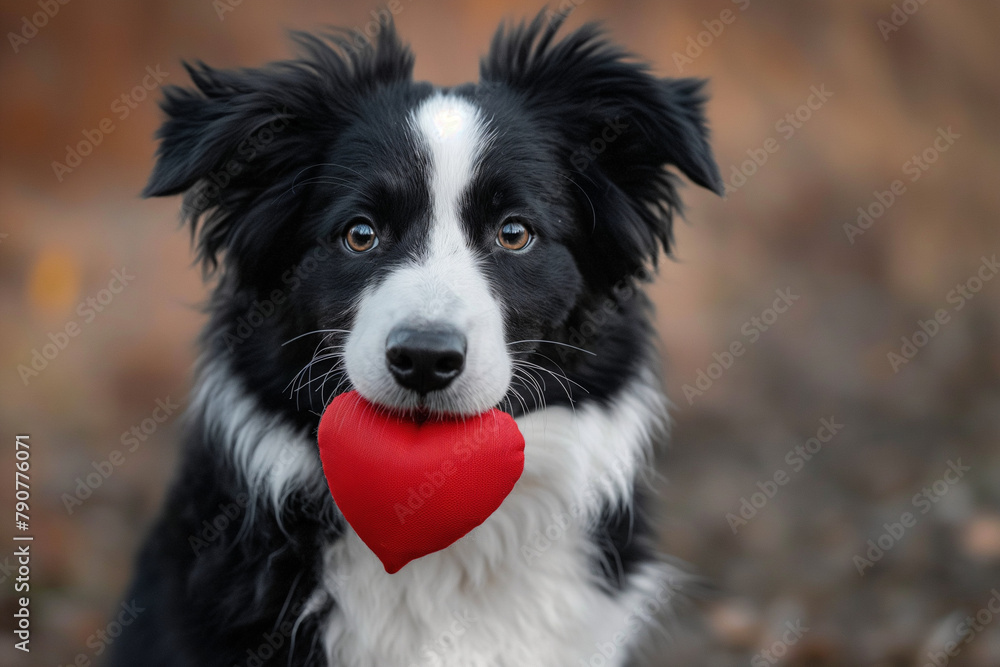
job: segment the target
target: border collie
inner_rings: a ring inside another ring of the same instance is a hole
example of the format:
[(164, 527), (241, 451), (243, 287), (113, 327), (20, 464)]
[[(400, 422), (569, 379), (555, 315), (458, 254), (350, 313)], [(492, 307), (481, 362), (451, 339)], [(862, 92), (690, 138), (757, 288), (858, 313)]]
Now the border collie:
[[(388, 24), (368, 43), (357, 33), (294, 34), (301, 56), (258, 69), (222, 71), (200, 63), (186, 66), (194, 86), (166, 88), (156, 164), (144, 195), (185, 194), (184, 207), (205, 272), (215, 279), (179, 472), (139, 558), (129, 598), (143, 611), (115, 644), (112, 664), (131, 667), (305, 665), (340, 667), (625, 665), (634, 655), (653, 613), (670, 605), (682, 576), (656, 553), (642, 498), (653, 445), (665, 435), (666, 413), (648, 301), (641, 291), (661, 250), (670, 251), (672, 217), (679, 207), (677, 173), (719, 194), (723, 186), (708, 144), (701, 80), (657, 78), (592, 24), (557, 39), (563, 16), (542, 13), (531, 22), (500, 27), (481, 66), (479, 83), (448, 88), (412, 81), (413, 56)], [(322, 471), (315, 437), (320, 413), (335, 395), (352, 389), (384, 408), (470, 416), (497, 406), (513, 416), (526, 440), (524, 473), (498, 510), (464, 538), (389, 575), (337, 511)], [(387, 358), (387, 339), (403, 328), (421, 360), (404, 373)], [(461, 355), (461, 363), (437, 364), (442, 354)]]

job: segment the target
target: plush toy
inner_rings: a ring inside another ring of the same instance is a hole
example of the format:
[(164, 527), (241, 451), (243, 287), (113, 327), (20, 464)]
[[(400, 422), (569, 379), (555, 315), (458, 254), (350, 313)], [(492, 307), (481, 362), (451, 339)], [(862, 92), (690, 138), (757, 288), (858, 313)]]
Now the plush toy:
[(395, 573), (412, 560), (448, 547), (487, 519), (497, 509), (522, 474), (524, 463), (524, 439), (511, 416), (496, 409), (468, 418), (434, 418), (421, 422), (394, 415), (366, 401), (355, 390), (336, 397), (324, 412), (317, 433), (323, 468), (336, 505), (364, 543), (378, 556), (388, 573)]

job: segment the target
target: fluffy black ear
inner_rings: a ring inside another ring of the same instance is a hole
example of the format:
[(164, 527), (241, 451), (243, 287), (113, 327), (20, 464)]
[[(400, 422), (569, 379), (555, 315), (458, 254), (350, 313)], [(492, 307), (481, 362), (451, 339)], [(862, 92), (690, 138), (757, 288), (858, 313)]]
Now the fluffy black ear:
[(703, 81), (692, 79), (657, 79), (647, 67), (607, 40), (599, 27), (590, 23), (557, 42), (554, 37), (565, 17), (542, 14), (529, 24), (501, 28), (494, 37), (488, 56), (481, 62), (481, 80), (508, 86), (521, 94), (539, 122), (561, 139), (558, 147), (569, 178), (574, 181), (583, 217), (594, 216), (594, 234), (590, 246), (612, 282), (637, 273), (649, 261), (654, 263), (661, 246), (670, 253), (672, 216), (681, 206), (676, 190), (677, 178), (666, 169), (673, 166), (695, 183), (722, 195), (723, 184), (710, 148), (704, 113)]
[(199, 256), (209, 273), (217, 267), (219, 253), (224, 250), (252, 268), (278, 232), (294, 219), (304, 198), (290, 194), (303, 170), (321, 163), (324, 149), (356, 111), (354, 103), (380, 85), (411, 78), (413, 59), (409, 49), (400, 44), (392, 24), (388, 24), (371, 44), (353, 33), (336, 32), (319, 37), (304, 33), (291, 34), (301, 53), (300, 58), (256, 69), (222, 71), (201, 64), (185, 66), (195, 87), (167, 86), (161, 107), (168, 117), (156, 135), (160, 140), (156, 164), (143, 196), (165, 196), (186, 192), (183, 213), (197, 239)]

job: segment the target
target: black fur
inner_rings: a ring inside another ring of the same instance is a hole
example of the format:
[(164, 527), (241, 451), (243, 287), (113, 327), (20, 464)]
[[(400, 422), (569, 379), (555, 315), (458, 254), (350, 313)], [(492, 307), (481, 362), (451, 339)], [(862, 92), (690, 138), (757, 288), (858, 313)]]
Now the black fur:
[[(431, 218), (423, 163), (402, 119), (436, 88), (411, 81), (413, 58), (390, 25), (362, 49), (351, 33), (294, 34), (302, 57), (255, 70), (221, 71), (202, 64), (188, 67), (194, 88), (167, 88), (157, 163), (144, 195), (186, 194), (184, 207), (204, 270), (217, 278), (202, 344), (207, 360), (223, 360), (266, 413), (314, 433), (320, 412), (335, 392), (348, 390), (345, 374), (330, 361), (315, 365), (313, 375), (329, 377), (296, 390), (295, 375), (310, 361), (318, 339), (300, 334), (321, 329), (350, 329), (358, 290), (417, 252)], [(515, 355), (568, 378), (562, 382), (539, 373), (545, 388), (513, 383), (506, 408), (516, 415), (539, 405), (607, 401), (649, 358), (652, 335), (647, 301), (639, 289), (661, 249), (670, 250), (672, 216), (680, 206), (673, 166), (695, 183), (721, 193), (721, 181), (708, 147), (700, 80), (659, 80), (589, 25), (556, 42), (560, 21), (539, 16), (533, 22), (499, 30), (481, 67), (481, 81), (452, 91), (474, 101), (497, 133), (465, 201), (464, 221), (488, 268), (490, 282), (511, 309), (506, 315), (508, 341), (554, 341), (518, 343)], [(343, 527), (329, 495), (294, 494), (279, 517), (261, 500), (247, 523), (246, 490), (200, 413), (191, 414), (181, 470), (140, 558), (130, 598), (146, 610), (115, 644), (112, 666), (244, 665), (277, 631), (283, 641), (261, 665), (324, 665), (319, 626), (336, 601), (307, 616), (300, 612), (320, 580), (322, 545), (337, 539)], [(602, 522), (590, 529), (604, 556), (598, 567), (612, 589), (651, 554), (641, 507), (607, 508)], [(520, 257), (490, 253), (496, 225), (513, 211), (538, 230), (538, 247)], [(360, 213), (381, 221), (388, 241), (372, 251), (377, 261), (362, 261), (344, 252), (340, 240), (348, 224)], [(205, 531), (221, 514), (225, 528)], [(301, 618), (293, 633), (281, 629)]]

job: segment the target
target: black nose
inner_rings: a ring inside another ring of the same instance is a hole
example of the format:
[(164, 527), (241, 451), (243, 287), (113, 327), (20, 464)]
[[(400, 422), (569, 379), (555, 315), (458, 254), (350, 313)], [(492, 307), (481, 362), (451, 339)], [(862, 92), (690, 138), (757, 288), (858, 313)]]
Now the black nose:
[(446, 387), (452, 380), (460, 374), (464, 366), (466, 341), (463, 335), (449, 328), (425, 328), (402, 326), (391, 331), (386, 341), (386, 356), (388, 368), (400, 385), (423, 394)]

